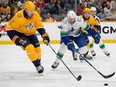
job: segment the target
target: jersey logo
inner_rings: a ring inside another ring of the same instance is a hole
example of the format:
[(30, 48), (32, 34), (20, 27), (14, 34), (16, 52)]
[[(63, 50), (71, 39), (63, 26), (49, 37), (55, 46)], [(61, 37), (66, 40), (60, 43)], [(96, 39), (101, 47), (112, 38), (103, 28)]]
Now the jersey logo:
[(64, 29), (63, 28), (61, 25), (57, 27), (60, 29)]
[(30, 22), (30, 23), (23, 27), (27, 28), (26, 29), (26, 30), (30, 30), (34, 28), (35, 28), (35, 24), (32, 22)]
[(74, 28), (72, 26), (71, 31), (74, 31)]

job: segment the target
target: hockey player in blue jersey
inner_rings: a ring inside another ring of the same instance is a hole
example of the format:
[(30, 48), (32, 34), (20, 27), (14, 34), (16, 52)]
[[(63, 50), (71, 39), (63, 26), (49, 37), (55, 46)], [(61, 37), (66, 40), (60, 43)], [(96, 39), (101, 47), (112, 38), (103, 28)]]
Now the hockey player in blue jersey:
[(66, 17), (62, 20), (60, 28), (61, 42), (59, 50), (58, 50), (56, 59), (54, 63), (51, 67), (55, 69), (59, 65), (60, 61), (60, 59), (62, 59), (66, 50), (67, 49), (71, 51), (75, 54), (77, 55), (77, 49), (75, 47), (74, 42), (78, 47), (78, 53), (81, 54), (86, 58), (92, 59), (92, 57), (87, 55), (88, 53), (88, 49), (86, 45), (87, 44), (82, 34), (81, 33), (81, 28), (85, 29), (86, 31), (90, 33), (93, 37), (94, 38), (98, 38), (97, 37), (97, 36), (95, 37), (94, 33), (93, 35), (93, 32), (88, 24), (86, 24), (82, 18), (76, 15), (74, 11), (70, 10), (72, 11), (68, 11), (67, 13), (67, 17)]

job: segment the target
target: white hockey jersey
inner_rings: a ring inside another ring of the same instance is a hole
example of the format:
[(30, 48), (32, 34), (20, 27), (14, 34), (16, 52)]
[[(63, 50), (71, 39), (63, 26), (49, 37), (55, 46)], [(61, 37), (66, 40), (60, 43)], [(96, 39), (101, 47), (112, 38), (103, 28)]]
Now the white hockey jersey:
[(61, 25), (61, 33), (62, 33), (61, 37), (65, 35), (70, 36), (76, 37), (80, 35), (81, 31), (81, 28), (84, 28), (86, 31), (89, 27), (88, 23), (87, 25), (85, 21), (84, 23), (84, 21), (81, 17), (77, 16), (76, 16), (76, 22), (75, 20), (74, 24), (70, 24), (68, 21), (67, 17), (62, 20)]
[(95, 20), (98, 20), (99, 24), (100, 22), (100, 18), (98, 16), (94, 16)]

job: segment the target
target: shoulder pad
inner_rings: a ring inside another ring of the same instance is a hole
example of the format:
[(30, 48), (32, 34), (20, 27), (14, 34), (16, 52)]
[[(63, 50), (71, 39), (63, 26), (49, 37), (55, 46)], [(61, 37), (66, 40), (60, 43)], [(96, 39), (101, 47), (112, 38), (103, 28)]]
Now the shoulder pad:
[(65, 24), (67, 23), (67, 19), (65, 18), (61, 21)]
[(75, 19), (79, 22), (83, 21), (82, 20), (82, 18), (78, 17)]

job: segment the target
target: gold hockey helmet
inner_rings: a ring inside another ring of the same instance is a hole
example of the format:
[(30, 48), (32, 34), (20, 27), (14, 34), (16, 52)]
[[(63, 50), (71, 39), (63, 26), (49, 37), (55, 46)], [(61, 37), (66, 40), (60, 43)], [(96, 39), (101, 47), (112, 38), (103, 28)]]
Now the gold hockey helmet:
[(29, 1), (28, 1), (24, 3), (24, 9), (31, 10), (35, 10), (35, 6), (33, 2)]
[(82, 11), (85, 12), (90, 12), (91, 11), (90, 8), (86, 8)]

